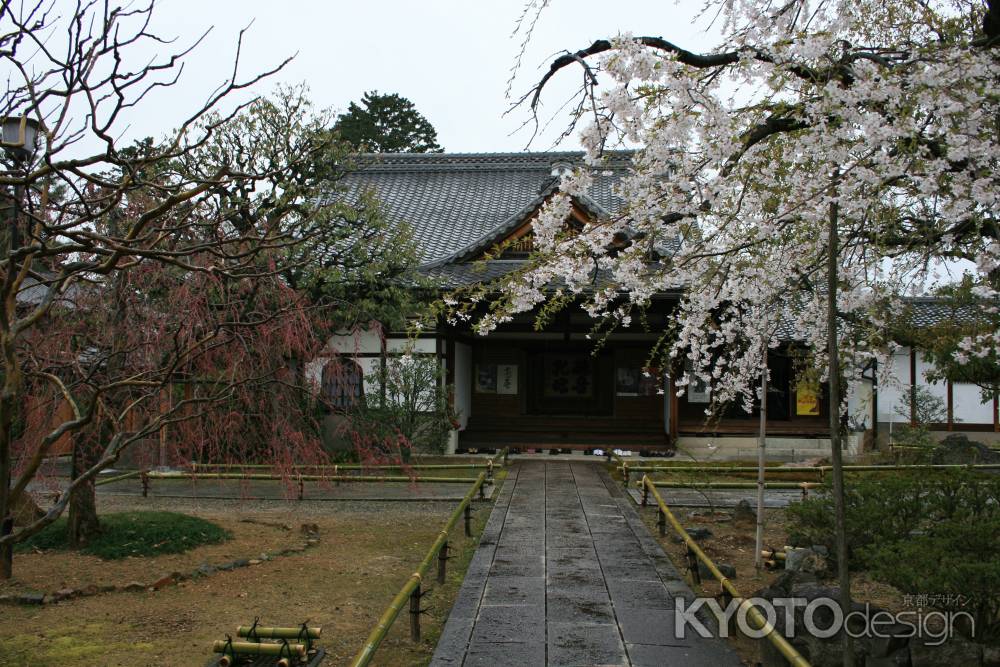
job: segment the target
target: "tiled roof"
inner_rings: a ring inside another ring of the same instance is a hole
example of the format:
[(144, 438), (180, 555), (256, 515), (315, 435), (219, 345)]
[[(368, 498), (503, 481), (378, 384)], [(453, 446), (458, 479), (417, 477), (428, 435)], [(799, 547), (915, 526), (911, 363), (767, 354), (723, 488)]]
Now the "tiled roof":
[[(554, 190), (553, 166), (561, 164), (582, 165), (582, 152), (546, 152), (539, 153), (395, 154), (369, 155), (362, 159), (362, 168), (347, 175), (343, 182), (348, 200), (354, 200), (365, 190), (372, 189), (385, 208), (390, 223), (404, 223), (410, 226), (423, 264), (437, 264), (458, 258), (481, 245), (485, 245), (514, 226), (538, 205), (545, 194)], [(609, 153), (606, 166), (597, 171), (594, 184), (582, 204), (600, 213), (615, 214), (622, 203), (613, 193), (614, 186), (626, 170), (631, 152)]]
[(907, 300), (907, 314), (913, 327), (920, 328), (932, 327), (947, 321), (951, 321), (957, 324), (972, 324), (982, 319), (984, 314), (983, 305), (978, 304), (956, 303), (946, 299), (931, 297), (915, 297)]

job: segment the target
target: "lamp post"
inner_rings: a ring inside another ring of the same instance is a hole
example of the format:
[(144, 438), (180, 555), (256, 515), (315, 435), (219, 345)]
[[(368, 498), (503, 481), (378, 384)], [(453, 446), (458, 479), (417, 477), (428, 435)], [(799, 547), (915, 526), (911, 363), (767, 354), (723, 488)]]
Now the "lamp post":
[[(39, 122), (27, 115), (19, 116), (7, 116), (0, 119), (0, 146), (13, 164), (12, 175), (24, 176), (25, 168), (37, 145)], [(0, 433), (0, 538), (12, 534), (14, 521), (10, 504), (11, 460), (11, 448), (12, 434), (10, 426), (13, 420), (11, 415), (7, 415), (4, 426), (5, 433)], [(20, 247), (20, 210), (24, 195), (24, 185), (15, 184), (8, 248), (0, 250), (9, 256)], [(0, 544), (0, 581), (12, 577), (12, 560), (13, 544)], [(5, 407), (9, 412), (17, 402), (17, 397), (8, 395), (0, 399), (8, 403)]]

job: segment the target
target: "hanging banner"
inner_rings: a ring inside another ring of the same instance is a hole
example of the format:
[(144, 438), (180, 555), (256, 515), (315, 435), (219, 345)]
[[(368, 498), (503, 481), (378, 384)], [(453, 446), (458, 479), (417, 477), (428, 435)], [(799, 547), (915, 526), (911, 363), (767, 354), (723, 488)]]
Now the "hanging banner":
[(820, 416), (820, 411), (819, 401), (820, 397), (817, 385), (805, 382), (801, 382), (796, 389), (796, 416)]

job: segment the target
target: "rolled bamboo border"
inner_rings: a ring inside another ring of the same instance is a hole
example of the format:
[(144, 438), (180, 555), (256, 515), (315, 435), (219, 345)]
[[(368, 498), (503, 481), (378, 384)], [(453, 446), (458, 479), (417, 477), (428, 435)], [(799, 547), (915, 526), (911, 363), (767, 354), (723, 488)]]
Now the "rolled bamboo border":
[(810, 663), (783, 637), (774, 628), (767, 620), (747, 599), (743, 598), (727, 577), (723, 575), (713, 561), (706, 555), (674, 516), (659, 494), (653, 481), (644, 475), (641, 482), (644, 488), (648, 489), (657, 502), (659, 509), (688, 547), (719, 582), (723, 589), (735, 600), (739, 601), (740, 608), (746, 608), (747, 616), (759, 629), (765, 632), (765, 636), (793, 667), (811, 667)]

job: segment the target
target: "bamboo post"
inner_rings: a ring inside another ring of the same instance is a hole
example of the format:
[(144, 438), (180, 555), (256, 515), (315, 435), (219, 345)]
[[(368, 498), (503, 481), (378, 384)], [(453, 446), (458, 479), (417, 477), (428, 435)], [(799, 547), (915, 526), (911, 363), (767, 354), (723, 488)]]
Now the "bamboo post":
[(494, 473), (493, 467), (493, 463), (492, 459), (488, 461), (487, 466), (487, 479), (493, 479)]
[(627, 462), (623, 462), (622, 467), (623, 480), (623, 484), (627, 489), (629, 482), (629, 470)]
[[(748, 600), (742, 597), (728, 578), (721, 573), (716, 565), (701, 549), (690, 536), (670, 510), (654, 487), (650, 489), (653, 498), (676, 532), (687, 546), (689, 557), (694, 556), (696, 563), (699, 559), (711, 574), (734, 600), (738, 600), (740, 610), (745, 611), (747, 618), (755, 628), (760, 631), (793, 667), (810, 667), (810, 663), (782, 636), (759, 610)], [(653, 484), (646, 477), (643, 484)]]
[(472, 537), (471, 522), (471, 505), (466, 505), (464, 509), (464, 525), (465, 533), (466, 537)]
[[(351, 667), (364, 667), (370, 664), (378, 647), (410, 598), (412, 613), (415, 609), (419, 614), (419, 602), (420, 588), (423, 578), (430, 568), (435, 556), (458, 521), (463, 511), (472, 501), (478, 488), (485, 482), (485, 472), (479, 474), (475, 482), (465, 495), (459, 506), (455, 508), (441, 532), (417, 568), (397, 594), (379, 619), (376, 626), (369, 635), (365, 643), (350, 663)], [(416, 606), (412, 603), (416, 592)], [(411, 618), (411, 624), (419, 622)]]
[(693, 579), (694, 583), (701, 585), (701, 577), (698, 565), (698, 560), (696, 555), (690, 546), (688, 546), (686, 552), (688, 567)]
[(298, 481), (298, 501), (302, 501), (304, 497), (304, 482), (300, 474)]
[(140, 476), (142, 487), (142, 497), (146, 498), (150, 489), (150, 477), (148, 471), (143, 470)]
[(437, 579), (438, 583), (443, 585), (445, 583), (446, 573), (446, 564), (449, 557), (448, 555), (449, 545), (446, 540), (439, 551), (438, 558), (438, 568)]
[(410, 596), (409, 601), (410, 624), (411, 632), (411, 641), (415, 643), (419, 643), (421, 638), (420, 621), (420, 609), (421, 587), (419, 582)]
[(479, 499), (481, 501), (485, 501), (486, 499), (485, 494), (485, 490), (484, 488), (485, 484), (480, 484), (478, 489)]
[(657, 523), (659, 531), (659, 535), (662, 537), (666, 536), (666, 532), (667, 524), (666, 517), (662, 509), (658, 509), (658, 516)]
[(649, 490), (647, 485), (643, 484), (642, 488), (641, 507), (648, 507)]

